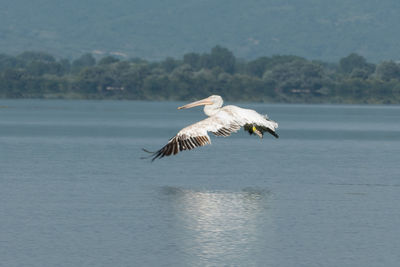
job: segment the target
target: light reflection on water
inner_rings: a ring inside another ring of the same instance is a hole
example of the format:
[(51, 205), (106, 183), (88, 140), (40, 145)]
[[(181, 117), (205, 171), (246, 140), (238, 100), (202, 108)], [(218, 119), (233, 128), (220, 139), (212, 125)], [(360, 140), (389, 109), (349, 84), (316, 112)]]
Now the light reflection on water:
[(222, 191), (207, 191), (184, 189), (176, 187), (169, 187), (167, 186), (162, 188), (162, 193), (166, 195), (170, 201), (177, 225), (179, 224), (181, 239), (182, 250), (184, 254), (188, 255), (192, 265), (204, 263), (234, 263), (236, 259), (243, 259), (247, 258), (251, 259), (254, 254), (258, 252), (258, 243), (265, 241), (259, 237), (265, 238), (266, 233), (259, 234), (261, 230), (260, 225), (264, 229), (271, 221), (269, 202), (271, 194), (268, 190), (262, 190), (250, 188), (246, 188), (238, 192)]

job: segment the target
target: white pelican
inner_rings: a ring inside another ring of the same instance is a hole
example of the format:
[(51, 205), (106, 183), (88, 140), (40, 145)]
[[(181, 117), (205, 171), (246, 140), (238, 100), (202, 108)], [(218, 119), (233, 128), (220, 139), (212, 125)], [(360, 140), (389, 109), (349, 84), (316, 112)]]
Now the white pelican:
[(153, 161), (158, 158), (177, 154), (179, 151), (188, 150), (211, 143), (210, 138), (206, 132), (210, 132), (217, 136), (229, 136), (231, 133), (236, 132), (243, 126), (245, 131), (247, 131), (251, 134), (256, 134), (262, 139), (265, 131), (277, 138), (279, 137), (275, 131), (278, 126), (276, 122), (269, 119), (266, 115), (262, 115), (251, 109), (246, 109), (231, 105), (222, 107), (223, 103), (222, 97), (217, 95), (212, 95), (207, 98), (187, 104), (177, 109), (186, 109), (201, 105), (204, 105), (204, 113), (210, 117), (186, 127), (181, 130), (173, 137), (169, 141), (166, 145), (156, 152), (150, 152), (144, 149), (147, 152), (152, 153)]

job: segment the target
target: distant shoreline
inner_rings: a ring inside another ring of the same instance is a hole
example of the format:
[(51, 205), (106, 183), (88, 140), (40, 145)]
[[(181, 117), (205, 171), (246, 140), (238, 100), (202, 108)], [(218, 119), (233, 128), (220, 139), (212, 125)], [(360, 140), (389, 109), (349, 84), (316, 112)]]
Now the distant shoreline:
[[(121, 98), (109, 98), (87, 97), (81, 97), (83, 98), (75, 97), (64, 97), (60, 96), (58, 97), (30, 97), (10, 98), (0, 97), (0, 104), (2, 100), (56, 100), (74, 100), (97, 101), (129, 101), (136, 102), (134, 101), (155, 102), (186, 102), (194, 99), (169, 99), (165, 100), (161, 99), (143, 99)], [(320, 102), (316, 101), (302, 102), (289, 102), (267, 101), (259, 101), (243, 100), (237, 99), (239, 100), (228, 100), (225, 102), (238, 103), (263, 104), (272, 104), (305, 105), (366, 105), (377, 106), (381, 105), (390, 106), (400, 106), (400, 103), (392, 103), (376, 102), (372, 103), (364, 102)], [(0, 105), (0, 108), (7, 108), (7, 106)]]
[(58, 60), (48, 53), (28, 51), (16, 56), (0, 54), (0, 98), (16, 99), (20, 98), (57, 99), (112, 99), (117, 100), (184, 101), (202, 98), (214, 94), (221, 95), (226, 101), (258, 102), (265, 103), (282, 103), (341, 104), (400, 104), (400, 64), (392, 61), (386, 61), (379, 64), (369, 63), (362, 56), (353, 53), (343, 58), (337, 63), (330, 63), (308, 60), (301, 57), (289, 55), (278, 55), (270, 57), (262, 57), (249, 61), (239, 60), (227, 48), (216, 46), (207, 54), (188, 53), (181, 59), (168, 58), (158, 62), (150, 62), (140, 59), (123, 60), (109, 55), (97, 61), (92, 54), (85, 54), (72, 61), (65, 59)]

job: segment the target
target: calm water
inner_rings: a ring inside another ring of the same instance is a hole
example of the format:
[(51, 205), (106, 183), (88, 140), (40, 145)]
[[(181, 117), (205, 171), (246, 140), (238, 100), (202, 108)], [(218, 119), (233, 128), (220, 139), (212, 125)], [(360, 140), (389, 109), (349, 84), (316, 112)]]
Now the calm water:
[(262, 140), (242, 132), (228, 138), (212, 137), (213, 145), (152, 162), (139, 159), (146, 154), (141, 151), (142, 147), (152, 150), (160, 148), (181, 128), (204, 117), (201, 109), (175, 110), (182, 103), (116, 102), (78, 101), (0, 100), (0, 266), (208, 266), (399, 266), (400, 255), (400, 107), (386, 106), (332, 106), (240, 104), (267, 114), (280, 123), (278, 140), (268, 136)]

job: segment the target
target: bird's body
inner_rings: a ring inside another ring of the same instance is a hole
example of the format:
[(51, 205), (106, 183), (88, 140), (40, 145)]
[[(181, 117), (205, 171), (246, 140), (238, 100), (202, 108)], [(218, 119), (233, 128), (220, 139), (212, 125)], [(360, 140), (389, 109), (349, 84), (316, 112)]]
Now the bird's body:
[(179, 131), (165, 146), (153, 154), (153, 160), (174, 154), (174, 155), (183, 150), (190, 150), (196, 147), (203, 146), (211, 143), (208, 131), (218, 136), (229, 136), (231, 133), (236, 132), (242, 127), (251, 134), (257, 134), (261, 139), (266, 131), (278, 138), (278, 135), (274, 132), (278, 125), (277, 123), (269, 119), (266, 115), (262, 115), (253, 110), (241, 108), (233, 105), (230, 105), (222, 107), (223, 101), (220, 96), (213, 95), (205, 99), (188, 104), (177, 109), (181, 109), (188, 108), (200, 105), (205, 105), (204, 110), (205, 114), (210, 117), (188, 126)]

